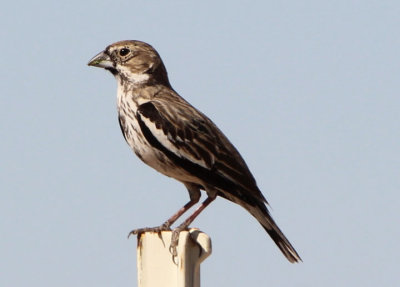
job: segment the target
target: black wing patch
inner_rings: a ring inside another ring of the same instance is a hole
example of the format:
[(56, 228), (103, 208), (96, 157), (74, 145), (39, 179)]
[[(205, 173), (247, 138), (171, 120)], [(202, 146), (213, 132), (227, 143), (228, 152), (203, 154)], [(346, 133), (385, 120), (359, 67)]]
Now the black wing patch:
[(125, 141), (127, 141), (127, 139), (125, 131), (125, 117), (120, 115), (119, 116), (118, 121), (119, 119), (119, 125), (122, 133), (124, 137)]

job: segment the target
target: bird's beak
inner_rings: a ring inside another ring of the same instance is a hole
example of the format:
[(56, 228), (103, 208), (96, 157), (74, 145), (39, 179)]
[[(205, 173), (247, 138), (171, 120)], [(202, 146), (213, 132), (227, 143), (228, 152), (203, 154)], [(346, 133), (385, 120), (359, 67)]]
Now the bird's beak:
[(90, 66), (98, 67), (103, 68), (114, 68), (113, 62), (112, 61), (110, 57), (103, 51), (102, 51), (91, 59), (88, 64)]

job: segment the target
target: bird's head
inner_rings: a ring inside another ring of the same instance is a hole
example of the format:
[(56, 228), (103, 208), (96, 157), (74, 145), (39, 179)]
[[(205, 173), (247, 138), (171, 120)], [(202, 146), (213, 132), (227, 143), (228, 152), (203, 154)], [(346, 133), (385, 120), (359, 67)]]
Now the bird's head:
[(128, 81), (134, 84), (162, 84), (170, 86), (166, 69), (157, 51), (150, 45), (140, 41), (130, 40), (113, 43), (106, 48), (106, 49), (95, 56), (89, 61), (88, 65), (91, 66), (103, 68), (109, 71), (119, 80), (123, 82)]

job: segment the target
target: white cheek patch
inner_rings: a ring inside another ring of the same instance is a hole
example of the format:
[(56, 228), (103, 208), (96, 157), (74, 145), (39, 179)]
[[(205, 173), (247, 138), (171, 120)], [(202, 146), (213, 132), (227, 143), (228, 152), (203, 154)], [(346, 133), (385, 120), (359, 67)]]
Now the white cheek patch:
[(147, 81), (149, 79), (149, 75), (147, 74), (131, 74), (131, 79), (132, 79), (134, 83), (141, 83)]
[(120, 71), (120, 73), (124, 75), (131, 83), (135, 84), (139, 84), (145, 82), (149, 79), (150, 75), (141, 73), (143, 74), (132, 73), (128, 68), (123, 66), (119, 66), (118, 68)]

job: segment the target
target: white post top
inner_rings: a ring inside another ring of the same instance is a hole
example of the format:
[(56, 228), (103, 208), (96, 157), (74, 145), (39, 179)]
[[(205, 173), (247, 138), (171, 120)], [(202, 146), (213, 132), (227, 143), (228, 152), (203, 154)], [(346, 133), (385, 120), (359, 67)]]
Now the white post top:
[(208, 257), (211, 253), (211, 240), (208, 235), (196, 229), (192, 229), (189, 231), (182, 231), (179, 236), (179, 243), (177, 249), (177, 257), (173, 257), (169, 250), (172, 232), (166, 231), (160, 233), (154, 232), (146, 232), (138, 236), (137, 257), (138, 283), (138, 287), (200, 287), (200, 263)]

